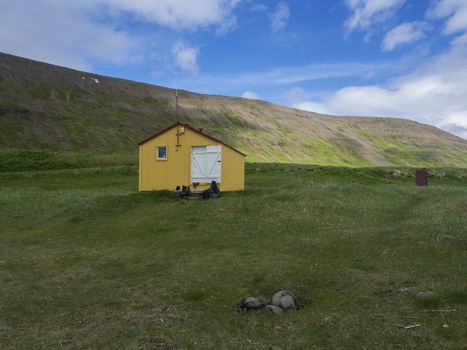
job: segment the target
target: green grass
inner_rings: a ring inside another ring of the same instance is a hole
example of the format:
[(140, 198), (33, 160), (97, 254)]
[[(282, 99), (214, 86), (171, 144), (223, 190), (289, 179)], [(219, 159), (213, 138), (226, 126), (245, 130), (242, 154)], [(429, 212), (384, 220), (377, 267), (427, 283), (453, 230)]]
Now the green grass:
[[(356, 169), (270, 164), (248, 164), (245, 192), (223, 194), (219, 200), (178, 200), (169, 193), (138, 193), (136, 168), (131, 166), (0, 173), (0, 349), (314, 349), (408, 349), (465, 349), (467, 334), (466, 304), (467, 228), (467, 175), (465, 170), (433, 169), (429, 188), (415, 188), (412, 169)], [(313, 301), (301, 310), (277, 316), (265, 313), (238, 314), (235, 306), (242, 298), (250, 295), (269, 298), (274, 292), (283, 289), (293, 290), (300, 298)], [(439, 297), (429, 302), (421, 302), (413, 296), (397, 293), (398, 288), (410, 286), (437, 293)], [(457, 310), (452, 312), (426, 312), (434, 308)], [(413, 324), (422, 326), (407, 330), (399, 326)], [(454, 236), (454, 240), (442, 239), (447, 234)]]
[(0, 173), (7, 172), (37, 171), (46, 170), (60, 170), (72, 168), (82, 168), (107, 166), (128, 165), (134, 165), (137, 161), (134, 155), (114, 153), (104, 154), (97, 154), (94, 152), (56, 152), (45, 150), (5, 150), (0, 152)]

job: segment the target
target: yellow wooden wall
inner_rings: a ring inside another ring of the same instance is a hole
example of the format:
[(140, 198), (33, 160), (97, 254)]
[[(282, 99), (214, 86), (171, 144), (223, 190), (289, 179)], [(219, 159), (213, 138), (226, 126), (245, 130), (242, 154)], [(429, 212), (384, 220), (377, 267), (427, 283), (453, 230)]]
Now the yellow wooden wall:
[[(167, 190), (175, 190), (176, 186), (192, 186), (191, 181), (191, 146), (211, 146), (220, 144), (198, 133), (186, 128), (184, 134), (180, 136), (179, 143), (182, 146), (176, 151), (177, 137), (177, 125), (173, 128), (139, 146), (139, 191)], [(222, 144), (222, 151), (221, 174), (221, 183), (219, 187), (221, 191), (236, 191), (244, 189), (244, 156)], [(157, 160), (156, 154), (157, 146), (167, 146), (167, 160)], [(197, 187), (202, 189), (210, 186), (208, 184)]]

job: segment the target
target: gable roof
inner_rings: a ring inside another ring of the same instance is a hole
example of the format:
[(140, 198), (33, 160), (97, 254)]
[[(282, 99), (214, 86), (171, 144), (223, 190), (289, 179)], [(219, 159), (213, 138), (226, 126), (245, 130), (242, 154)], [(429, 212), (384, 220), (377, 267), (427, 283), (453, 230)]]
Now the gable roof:
[(245, 157), (246, 157), (246, 155), (238, 150), (232, 147), (212, 136), (207, 134), (200, 130), (190, 126), (191, 125), (189, 125), (185, 123), (177, 122), (165, 128), (146, 138), (138, 143), (138, 145), (141, 145), (151, 140), (160, 135), (177, 126), (182, 126), (205, 137), (223, 145), (229, 148)]

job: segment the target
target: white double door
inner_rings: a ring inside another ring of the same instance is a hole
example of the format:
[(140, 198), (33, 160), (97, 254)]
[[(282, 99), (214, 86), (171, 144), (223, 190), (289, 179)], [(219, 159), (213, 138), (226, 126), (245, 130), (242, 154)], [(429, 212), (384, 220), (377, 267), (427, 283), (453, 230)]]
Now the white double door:
[(191, 183), (210, 183), (214, 181), (221, 184), (221, 170), (222, 150), (222, 146), (208, 146), (192, 147), (191, 172)]

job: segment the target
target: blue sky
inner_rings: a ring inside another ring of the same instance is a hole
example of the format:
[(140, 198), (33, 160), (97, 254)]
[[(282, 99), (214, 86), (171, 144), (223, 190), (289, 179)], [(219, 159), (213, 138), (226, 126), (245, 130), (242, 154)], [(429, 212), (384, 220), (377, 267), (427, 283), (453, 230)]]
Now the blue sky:
[(86, 71), (204, 93), (258, 98), (293, 107), (329, 114), (402, 117), (434, 125), (467, 139), (467, 0), (286, 0), (282, 1), (240, 0), (76, 0), (72, 2), (57, 0), (0, 0), (0, 51)]

